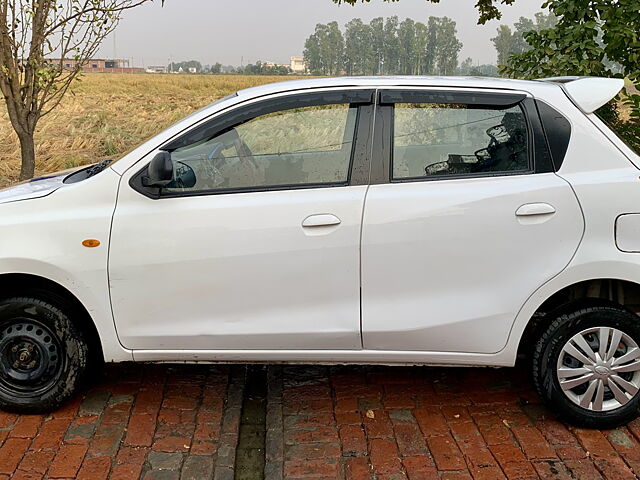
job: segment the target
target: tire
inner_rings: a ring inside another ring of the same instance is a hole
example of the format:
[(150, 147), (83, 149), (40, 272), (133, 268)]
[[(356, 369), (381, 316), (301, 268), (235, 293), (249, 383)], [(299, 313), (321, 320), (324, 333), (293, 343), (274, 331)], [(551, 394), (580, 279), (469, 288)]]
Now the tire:
[(536, 388), (545, 403), (562, 418), (575, 425), (590, 428), (614, 428), (635, 418), (639, 414), (640, 393), (636, 388), (640, 383), (640, 317), (618, 306), (599, 305), (586, 307), (556, 316), (539, 338), (534, 349), (532, 361), (533, 380)]
[(33, 298), (17, 297), (0, 301), (0, 408), (7, 411), (30, 414), (47, 413), (61, 406), (75, 391), (87, 369), (88, 359), (87, 343), (82, 333), (62, 310), (45, 301)]

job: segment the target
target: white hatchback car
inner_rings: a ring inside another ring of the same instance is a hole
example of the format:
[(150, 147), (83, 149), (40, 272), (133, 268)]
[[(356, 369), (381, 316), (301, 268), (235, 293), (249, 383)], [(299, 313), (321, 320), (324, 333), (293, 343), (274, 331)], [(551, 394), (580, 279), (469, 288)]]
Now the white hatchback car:
[(94, 361), (182, 362), (251, 361), (512, 366), (519, 354), (530, 353), (536, 389), (565, 419), (587, 426), (612, 427), (636, 416), (640, 399), (640, 244), (640, 158), (593, 113), (621, 90), (623, 80), (574, 77), (532, 81), (475, 78), (377, 77), (292, 81), (240, 91), (195, 113), (117, 161), (35, 180), (0, 192), (0, 407), (24, 413), (52, 410), (69, 397)]

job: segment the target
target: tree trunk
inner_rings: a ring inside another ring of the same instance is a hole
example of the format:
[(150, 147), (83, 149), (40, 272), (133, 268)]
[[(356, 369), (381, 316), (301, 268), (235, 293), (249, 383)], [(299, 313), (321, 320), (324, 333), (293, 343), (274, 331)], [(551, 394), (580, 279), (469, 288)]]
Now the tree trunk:
[(21, 181), (33, 178), (35, 170), (35, 151), (34, 134), (28, 132), (19, 135), (21, 151), (21, 169), (19, 178)]

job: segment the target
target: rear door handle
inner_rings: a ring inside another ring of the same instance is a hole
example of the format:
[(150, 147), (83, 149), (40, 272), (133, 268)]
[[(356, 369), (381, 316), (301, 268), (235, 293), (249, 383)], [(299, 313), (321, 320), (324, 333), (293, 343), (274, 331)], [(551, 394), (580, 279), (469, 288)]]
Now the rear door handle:
[(520, 206), (515, 213), (519, 217), (527, 216), (546, 215), (550, 215), (555, 213), (556, 209), (552, 205), (545, 203), (533, 203)]
[(338, 217), (332, 214), (317, 214), (315, 215), (311, 215), (304, 219), (301, 225), (305, 228), (309, 228), (327, 226), (338, 225), (342, 222)]

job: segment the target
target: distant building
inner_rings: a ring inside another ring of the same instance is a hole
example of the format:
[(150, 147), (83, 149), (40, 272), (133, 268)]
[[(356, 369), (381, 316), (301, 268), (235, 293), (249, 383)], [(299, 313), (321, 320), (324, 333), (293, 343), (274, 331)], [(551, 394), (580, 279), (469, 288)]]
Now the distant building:
[(289, 68), (289, 65), (287, 64), (279, 64), (274, 62), (266, 61), (261, 63), (263, 64), (262, 65), (266, 67), (280, 67)]
[(188, 71), (190, 74), (194, 74), (197, 73), (197, 68), (195, 67), (190, 67), (189, 66)]
[(304, 57), (291, 57), (290, 59), (290, 63), (289, 67), (293, 73), (306, 73), (306, 65)]
[[(82, 72), (87, 73), (140, 73), (144, 72), (144, 69), (135, 67), (131, 67), (128, 59), (87, 59), (82, 65)], [(54, 64), (62, 63), (62, 68), (71, 70), (76, 68), (78, 64), (78, 61), (74, 59), (68, 59), (49, 59), (48, 61)]]
[(146, 72), (149, 73), (159, 74), (163, 74), (167, 73), (167, 67), (165, 66), (150, 66), (146, 68)]

